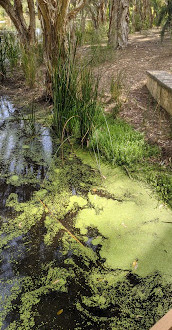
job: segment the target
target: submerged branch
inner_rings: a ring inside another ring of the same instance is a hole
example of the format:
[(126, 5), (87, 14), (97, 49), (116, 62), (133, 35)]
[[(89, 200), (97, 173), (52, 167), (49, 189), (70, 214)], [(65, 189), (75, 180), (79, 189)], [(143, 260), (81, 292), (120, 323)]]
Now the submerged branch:
[(44, 209), (47, 209), (49, 214), (54, 218), (59, 221), (59, 222), (66, 232), (77, 242), (82, 246), (85, 247), (81, 241), (73, 234), (64, 226), (60, 220), (56, 218), (55, 214), (52, 214), (54, 213), (50, 210), (49, 209), (40, 198), (39, 200), (42, 205), (43, 205)]

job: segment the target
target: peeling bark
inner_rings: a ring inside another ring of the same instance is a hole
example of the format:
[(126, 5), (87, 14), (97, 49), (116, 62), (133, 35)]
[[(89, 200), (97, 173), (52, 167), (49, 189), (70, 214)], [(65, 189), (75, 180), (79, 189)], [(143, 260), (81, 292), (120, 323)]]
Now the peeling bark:
[(21, 42), (24, 46), (25, 47), (29, 47), (29, 45), (35, 42), (35, 17), (34, 4), (33, 0), (28, 0), (28, 4), (30, 16), (30, 23), (28, 27), (23, 14), (23, 10), (22, 1), (20, 0), (15, 0), (13, 1), (14, 5), (10, 0), (0, 0), (0, 5), (2, 6), (13, 23), (18, 33)]
[(38, 12), (42, 27), (43, 31), (44, 45), (46, 57), (47, 71), (47, 77), (46, 81), (47, 89), (47, 94), (51, 94), (51, 89), (52, 74), (54, 69), (58, 62), (59, 56), (63, 59), (67, 56), (67, 46), (66, 48), (67, 40), (67, 24), (76, 16), (78, 12), (82, 10), (85, 5), (86, 0), (80, 1), (79, 5), (70, 11), (70, 0), (58, 0), (58, 2), (54, 0), (37, 0), (38, 6)]
[[(41, 22), (43, 32), (44, 46), (46, 58), (47, 70), (47, 86), (51, 83), (51, 79), (53, 70), (57, 63), (59, 55), (63, 59), (67, 54), (66, 46), (67, 40), (67, 24), (83, 9), (85, 5), (87, 0), (83, 0), (79, 1), (78, 6), (75, 6), (71, 11), (70, 8), (71, 0), (37, 0), (38, 16)], [(0, 4), (5, 10), (8, 15), (11, 19), (15, 26), (18, 32), (21, 41), (23, 45), (27, 47), (35, 41), (35, 7), (34, 0), (27, 0), (28, 7), (30, 20), (27, 26), (23, 13), (22, 0), (0, 0)], [(51, 86), (47, 88), (51, 91)]]
[(105, 9), (106, 11), (107, 6), (107, 2), (106, 0), (94, 1), (90, 0), (88, 6), (87, 6), (89, 13), (90, 11), (91, 16), (94, 26), (95, 29), (98, 29), (101, 23), (103, 24), (106, 20)]
[(113, 47), (114, 49), (121, 48), (127, 46), (128, 40), (129, 26), (128, 28), (129, 18), (129, 1), (127, 0), (113, 0), (111, 1), (110, 12), (110, 17), (109, 28), (108, 39), (109, 45)]
[(36, 23), (35, 7), (34, 2), (33, 0), (32, 0), (27, 0), (29, 12), (29, 16), (30, 18), (28, 31), (29, 31), (30, 42), (33, 43), (35, 40)]

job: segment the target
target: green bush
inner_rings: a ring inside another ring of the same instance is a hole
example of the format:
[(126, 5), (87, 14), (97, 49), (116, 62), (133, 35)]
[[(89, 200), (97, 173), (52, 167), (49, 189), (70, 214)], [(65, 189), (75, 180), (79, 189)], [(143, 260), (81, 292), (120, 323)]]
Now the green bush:
[(153, 147), (149, 145), (145, 142), (143, 134), (136, 131), (129, 125), (125, 122), (123, 120), (119, 119), (114, 120), (110, 118), (109, 119), (104, 121), (104, 124), (100, 124), (99, 128), (96, 129), (92, 136), (91, 145), (94, 149), (98, 148), (100, 153), (109, 161), (113, 164), (132, 166), (133, 164), (141, 161), (145, 158), (158, 154), (158, 147)]
[(11, 70), (12, 70), (16, 67), (19, 60), (20, 54), (19, 43), (17, 38), (15, 34), (13, 33), (9, 33), (9, 32), (5, 34), (4, 39), (4, 40), (7, 45), (7, 59), (8, 59)]
[(166, 29), (167, 31), (168, 29), (172, 31), (172, 2), (168, 0), (161, 8), (161, 9), (159, 13), (159, 18), (157, 24), (159, 27), (162, 23), (161, 37), (162, 42), (163, 40)]
[(6, 76), (7, 70), (9, 66), (12, 71), (15, 67), (16, 67), (20, 56), (18, 39), (14, 33), (10, 32), (3, 31), (0, 37), (0, 78), (3, 82), (3, 80)]
[(0, 38), (0, 81), (3, 81), (6, 76), (6, 67), (7, 51), (7, 45), (5, 44), (4, 43), (1, 35)]

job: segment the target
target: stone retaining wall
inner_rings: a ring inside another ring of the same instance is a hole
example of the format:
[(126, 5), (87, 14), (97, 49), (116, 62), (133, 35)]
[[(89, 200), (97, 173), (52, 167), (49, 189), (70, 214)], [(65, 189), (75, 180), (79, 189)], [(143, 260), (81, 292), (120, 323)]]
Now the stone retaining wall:
[(150, 330), (172, 330), (172, 308), (168, 313), (157, 322)]
[(158, 103), (160, 105), (167, 111), (172, 115), (172, 75), (167, 72), (163, 71), (147, 71), (147, 87), (152, 95)]

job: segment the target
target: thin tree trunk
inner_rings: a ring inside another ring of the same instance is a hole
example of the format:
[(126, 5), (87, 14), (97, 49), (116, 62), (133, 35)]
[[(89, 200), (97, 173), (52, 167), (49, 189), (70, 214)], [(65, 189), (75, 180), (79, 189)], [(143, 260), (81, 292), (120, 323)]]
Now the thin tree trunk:
[(29, 45), (35, 41), (35, 17), (34, 10), (33, 8), (34, 4), (33, 0), (28, 0), (30, 17), (30, 23), (29, 28), (27, 25), (25, 19), (23, 15), (23, 8), (21, 0), (14, 0), (14, 5), (11, 4), (10, 0), (0, 0), (0, 5), (2, 6), (13, 23), (18, 33), (21, 42), (25, 47), (29, 47)]
[(110, 6), (110, 17), (109, 24), (108, 41), (109, 45), (113, 47), (115, 50), (118, 46), (118, 16), (119, 4), (119, 0), (112, 0)]
[(106, 20), (105, 9), (105, 5), (104, 0), (101, 0), (101, 2), (99, 8), (99, 20), (100, 20), (102, 24), (104, 24)]
[(86, 0), (83, 0), (79, 5), (69, 12), (70, 0), (58, 0), (58, 2), (55, 0), (43, 1), (45, 0), (37, 0), (38, 6), (38, 15), (41, 20), (43, 31), (44, 45), (46, 57), (47, 71), (47, 77), (46, 81), (47, 89), (47, 94), (51, 96), (52, 86), (52, 77), (54, 69), (58, 63), (59, 57), (62, 61), (67, 55), (67, 26), (68, 22), (74, 18), (81, 9), (85, 6)]
[(135, 32), (136, 31), (140, 31), (142, 28), (143, 23), (143, 19), (142, 8), (140, 0), (134, 0), (133, 3), (133, 9), (132, 20), (132, 24)]
[(28, 30), (29, 34), (30, 43), (34, 43), (35, 41), (35, 37), (36, 25), (36, 21), (35, 8), (34, 1), (32, 0), (27, 0), (29, 11), (29, 15), (30, 19), (29, 26)]
[(126, 46), (128, 42), (129, 26), (129, 4), (128, 0), (121, 0), (120, 3), (120, 12), (119, 23), (118, 40), (119, 47), (122, 48)]
[(129, 30), (128, 26), (129, 20), (129, 4), (128, 0), (112, 0), (111, 3), (110, 10), (111, 8), (110, 17), (108, 39), (109, 45), (113, 47), (115, 49), (119, 47), (122, 48), (126, 46), (128, 42), (128, 36)]

